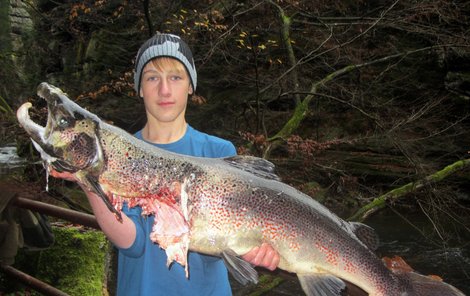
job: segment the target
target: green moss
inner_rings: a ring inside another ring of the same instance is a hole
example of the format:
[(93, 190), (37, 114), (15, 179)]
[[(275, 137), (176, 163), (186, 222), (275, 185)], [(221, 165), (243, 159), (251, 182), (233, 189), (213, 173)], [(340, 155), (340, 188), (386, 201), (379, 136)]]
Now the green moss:
[(254, 291), (249, 294), (251, 296), (258, 296), (267, 294), (276, 287), (284, 281), (284, 279), (278, 276), (266, 274), (262, 274), (259, 279), (259, 282), (254, 290)]
[(51, 248), (41, 252), (38, 264), (38, 272), (37, 277), (57, 288), (71, 295), (103, 295), (103, 284), (105, 268), (105, 256), (107, 249), (107, 241), (101, 231), (85, 230), (74, 227), (54, 227), (54, 233), (56, 238), (56, 242)]
[[(70, 295), (108, 295), (105, 284), (106, 279), (105, 274), (105, 257), (109, 249), (109, 245), (103, 233), (99, 231), (86, 229), (75, 227), (53, 227), (53, 231), (55, 236), (55, 241), (52, 247), (41, 251), (36, 251), (21, 249), (15, 259), (14, 267)], [(27, 287), (11, 278), (0, 273), (0, 295), (29, 295), (34, 296), (42, 294)]]

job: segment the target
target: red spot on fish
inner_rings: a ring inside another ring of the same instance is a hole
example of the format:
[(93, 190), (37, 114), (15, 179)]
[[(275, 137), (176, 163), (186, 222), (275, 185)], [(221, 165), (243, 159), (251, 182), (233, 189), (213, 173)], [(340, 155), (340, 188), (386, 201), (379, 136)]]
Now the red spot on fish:
[[(344, 270), (348, 272), (353, 273), (357, 272), (357, 268), (356, 266), (353, 262), (349, 261), (346, 261), (344, 265)], [(345, 259), (347, 260), (347, 258)]]
[(296, 251), (300, 250), (300, 244), (296, 242), (290, 242), (289, 245), (290, 250), (292, 251)]
[(325, 245), (318, 243), (316, 243), (316, 246), (319, 251), (324, 254), (325, 257), (324, 258), (327, 262), (333, 265), (338, 265), (339, 253), (337, 249), (334, 249), (330, 246)]

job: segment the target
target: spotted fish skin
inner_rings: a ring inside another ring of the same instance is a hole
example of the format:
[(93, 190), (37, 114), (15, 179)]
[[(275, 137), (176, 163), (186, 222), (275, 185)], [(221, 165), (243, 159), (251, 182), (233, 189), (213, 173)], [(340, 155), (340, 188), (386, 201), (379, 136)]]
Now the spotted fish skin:
[(80, 183), (100, 196), (117, 218), (121, 220), (121, 209), (124, 201), (131, 207), (140, 206), (144, 215), (155, 215), (155, 221), (150, 238), (167, 252), (169, 266), (174, 260), (185, 267), (189, 276), (187, 256), (189, 250), (222, 257), (237, 279), (243, 282), (257, 282), (256, 272), (250, 265), (236, 257), (264, 243), (269, 243), (280, 255), (279, 268), (297, 274), (306, 295), (340, 295), (345, 286), (343, 280), (350, 281), (372, 295), (463, 295), (460, 291), (442, 282), (431, 281), (432, 292), (421, 293), (419, 284), (431, 280), (414, 272), (393, 272), (386, 267), (370, 248), (375, 244), (362, 233), (372, 233), (367, 226), (342, 220), (312, 198), (280, 181), (273, 171), (273, 165), (265, 160), (252, 157), (240, 156), (216, 159), (198, 158), (171, 153), (139, 140), (124, 131), (101, 120), (72, 101), (60, 89), (43, 82), (38, 88), (38, 95), (45, 99), (48, 105), (48, 120), (45, 128), (30, 120), (28, 113), (31, 103), (26, 103), (18, 109), (17, 116), (20, 123), (29, 135), (47, 166), (59, 171), (67, 171), (75, 174)]

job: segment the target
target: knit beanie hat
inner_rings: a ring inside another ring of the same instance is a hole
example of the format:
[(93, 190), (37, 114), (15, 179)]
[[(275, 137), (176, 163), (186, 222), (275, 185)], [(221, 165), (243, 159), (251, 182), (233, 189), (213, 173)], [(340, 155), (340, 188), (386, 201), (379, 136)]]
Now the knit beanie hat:
[(148, 62), (153, 59), (159, 57), (168, 57), (176, 59), (184, 65), (190, 77), (193, 90), (193, 93), (196, 89), (197, 81), (197, 74), (192, 54), (188, 45), (178, 36), (170, 34), (158, 33), (141, 45), (136, 57), (134, 79), (134, 88), (138, 94), (140, 90), (141, 77), (143, 69)]

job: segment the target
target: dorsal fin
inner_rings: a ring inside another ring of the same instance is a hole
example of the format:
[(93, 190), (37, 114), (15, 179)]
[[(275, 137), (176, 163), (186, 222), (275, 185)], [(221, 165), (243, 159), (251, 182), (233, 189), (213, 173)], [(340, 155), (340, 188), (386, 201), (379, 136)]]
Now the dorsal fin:
[(374, 229), (371, 227), (365, 224), (357, 222), (350, 222), (351, 229), (359, 240), (364, 243), (367, 247), (373, 251), (377, 250), (379, 246), (379, 239)]
[(237, 155), (230, 157), (224, 158), (223, 160), (232, 166), (238, 168), (242, 170), (264, 178), (269, 179), (280, 181), (280, 177), (275, 174), (275, 165), (265, 159), (252, 156), (242, 155)]

